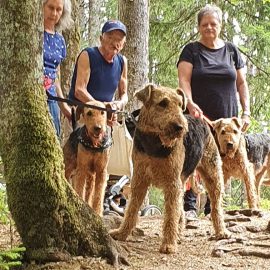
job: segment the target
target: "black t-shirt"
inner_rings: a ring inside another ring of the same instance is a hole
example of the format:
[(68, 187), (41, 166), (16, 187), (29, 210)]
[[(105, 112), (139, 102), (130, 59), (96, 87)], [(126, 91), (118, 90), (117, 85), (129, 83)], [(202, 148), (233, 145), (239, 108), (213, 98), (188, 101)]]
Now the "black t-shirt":
[(224, 47), (217, 49), (209, 49), (199, 42), (196, 42), (186, 45), (180, 55), (177, 65), (178, 67), (179, 62), (184, 61), (191, 63), (193, 67), (191, 80), (192, 98), (195, 103), (199, 105), (203, 112), (209, 119), (213, 120), (230, 117), (238, 115), (236, 80), (236, 70), (245, 67), (239, 51), (233, 43), (225, 43)]

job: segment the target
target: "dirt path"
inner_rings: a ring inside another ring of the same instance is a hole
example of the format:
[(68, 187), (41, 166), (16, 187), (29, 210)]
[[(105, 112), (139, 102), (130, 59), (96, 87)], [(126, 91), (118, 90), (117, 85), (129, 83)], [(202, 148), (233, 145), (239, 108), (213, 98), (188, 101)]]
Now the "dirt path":
[[(209, 239), (213, 232), (213, 228), (211, 222), (205, 218), (198, 221), (189, 223), (179, 243), (178, 252), (172, 255), (165, 255), (158, 252), (161, 237), (162, 217), (141, 217), (138, 226), (143, 232), (143, 234), (129, 237), (127, 241), (122, 243), (129, 249), (129, 255), (128, 259), (131, 266), (120, 268), (130, 270), (137, 269), (154, 270), (158, 269), (163, 270), (190, 269), (195, 270), (214, 269), (218, 270), (229, 269), (246, 269), (251, 270), (266, 269), (270, 269), (270, 232), (266, 228), (270, 218), (270, 212), (266, 212), (262, 217), (255, 216), (249, 217), (242, 215), (231, 216), (226, 214), (227, 223), (231, 229), (238, 232), (233, 232), (233, 239), (238, 239), (236, 243), (219, 242)], [(52, 269), (77, 270), (85, 269), (100, 270), (114, 269), (100, 258), (89, 258), (91, 259), (76, 258), (72, 262), (66, 263), (49, 264), (41, 266), (33, 264), (25, 269), (30, 270), (46, 270)], [(258, 252), (257, 256), (245, 256), (239, 254), (239, 252), (252, 250)], [(258, 255), (263, 256), (268, 256), (268, 259), (258, 257)], [(258, 232), (251, 232), (251, 231), (261, 230)], [(215, 249), (215, 256), (212, 254)], [(218, 243), (220, 244), (218, 249), (217, 247)]]

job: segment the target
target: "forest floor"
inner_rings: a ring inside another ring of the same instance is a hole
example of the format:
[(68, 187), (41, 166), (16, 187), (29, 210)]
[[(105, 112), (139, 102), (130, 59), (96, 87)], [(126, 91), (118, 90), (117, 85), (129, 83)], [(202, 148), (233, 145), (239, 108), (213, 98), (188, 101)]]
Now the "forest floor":
[[(234, 269), (239, 270), (246, 269), (250, 270), (269, 269), (270, 261), (270, 232), (268, 224), (270, 220), (270, 212), (265, 212), (261, 215), (256, 215), (250, 216), (250, 212), (240, 212), (225, 215), (226, 226), (232, 231), (232, 240), (223, 241), (210, 240), (213, 233), (212, 222), (205, 218), (188, 222), (182, 237), (179, 241), (177, 254), (168, 255), (159, 253), (159, 246), (161, 242), (162, 216), (141, 217), (137, 227), (141, 233), (128, 238), (126, 242), (120, 242), (129, 249), (128, 261), (131, 266), (121, 266), (120, 269), (125, 269), (129, 270), (142, 269), (148, 270), (155, 269), (165, 270), (188, 269), (196, 270), (213, 269), (220, 270)], [(37, 265), (33, 263), (23, 268), (29, 270), (81, 270), (85, 269), (98, 270), (109, 270), (114, 268), (101, 258), (86, 258), (78, 257), (69, 262), (51, 263), (44, 265)], [(10, 240), (10, 229), (0, 224), (0, 249), (7, 247)], [(20, 240), (14, 235), (13, 244)]]

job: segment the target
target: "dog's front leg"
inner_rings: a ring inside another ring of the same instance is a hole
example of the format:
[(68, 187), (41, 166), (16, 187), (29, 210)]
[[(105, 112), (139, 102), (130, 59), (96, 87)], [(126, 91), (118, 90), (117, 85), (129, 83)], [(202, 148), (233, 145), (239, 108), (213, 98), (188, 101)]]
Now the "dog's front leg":
[[(182, 189), (180, 185), (175, 185), (177, 182), (180, 184), (180, 180), (175, 179), (177, 180), (171, 181), (175, 184), (169, 185), (164, 188), (165, 213), (164, 213), (163, 236), (162, 245), (161, 243), (160, 252), (168, 254), (171, 253), (175, 253), (177, 248), (178, 233), (178, 229), (181, 212), (182, 205), (182, 201), (181, 197)], [(180, 226), (181, 228), (181, 223)]]
[(96, 185), (95, 178), (95, 174), (91, 172), (89, 172), (88, 174), (87, 172), (86, 181), (85, 194), (84, 198), (85, 202), (87, 202), (90, 207), (93, 208), (94, 211), (96, 211), (94, 207), (93, 206), (93, 200), (95, 192), (94, 193), (95, 187), (95, 183)]
[(102, 172), (96, 172), (95, 182), (95, 186), (93, 194), (93, 198), (92, 207), (97, 214), (101, 216), (103, 216), (103, 204), (106, 186), (106, 181), (107, 173), (104, 171), (100, 171)]
[(85, 180), (87, 175), (85, 171), (86, 170), (84, 170), (78, 166), (76, 169), (76, 173), (74, 175), (74, 188), (77, 193), (81, 199), (82, 198), (84, 201), (84, 194)]
[(139, 174), (138, 173), (134, 174), (134, 175), (131, 181), (131, 194), (129, 202), (128, 200), (128, 205), (126, 211), (125, 209), (124, 219), (119, 229), (112, 230), (109, 232), (111, 236), (115, 239), (120, 240), (126, 240), (126, 239), (131, 232), (134, 227), (135, 227), (138, 217), (138, 213), (141, 206), (146, 195), (149, 184), (147, 180), (147, 176), (143, 175), (146, 174), (143, 172)]

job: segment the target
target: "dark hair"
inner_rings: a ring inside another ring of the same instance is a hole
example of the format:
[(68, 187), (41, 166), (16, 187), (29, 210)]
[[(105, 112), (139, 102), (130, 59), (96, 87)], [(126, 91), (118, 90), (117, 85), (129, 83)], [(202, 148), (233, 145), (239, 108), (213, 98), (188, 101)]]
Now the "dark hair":
[(199, 26), (203, 16), (208, 15), (215, 15), (220, 24), (222, 23), (222, 10), (220, 8), (215, 5), (208, 4), (201, 8), (197, 15), (197, 22)]

